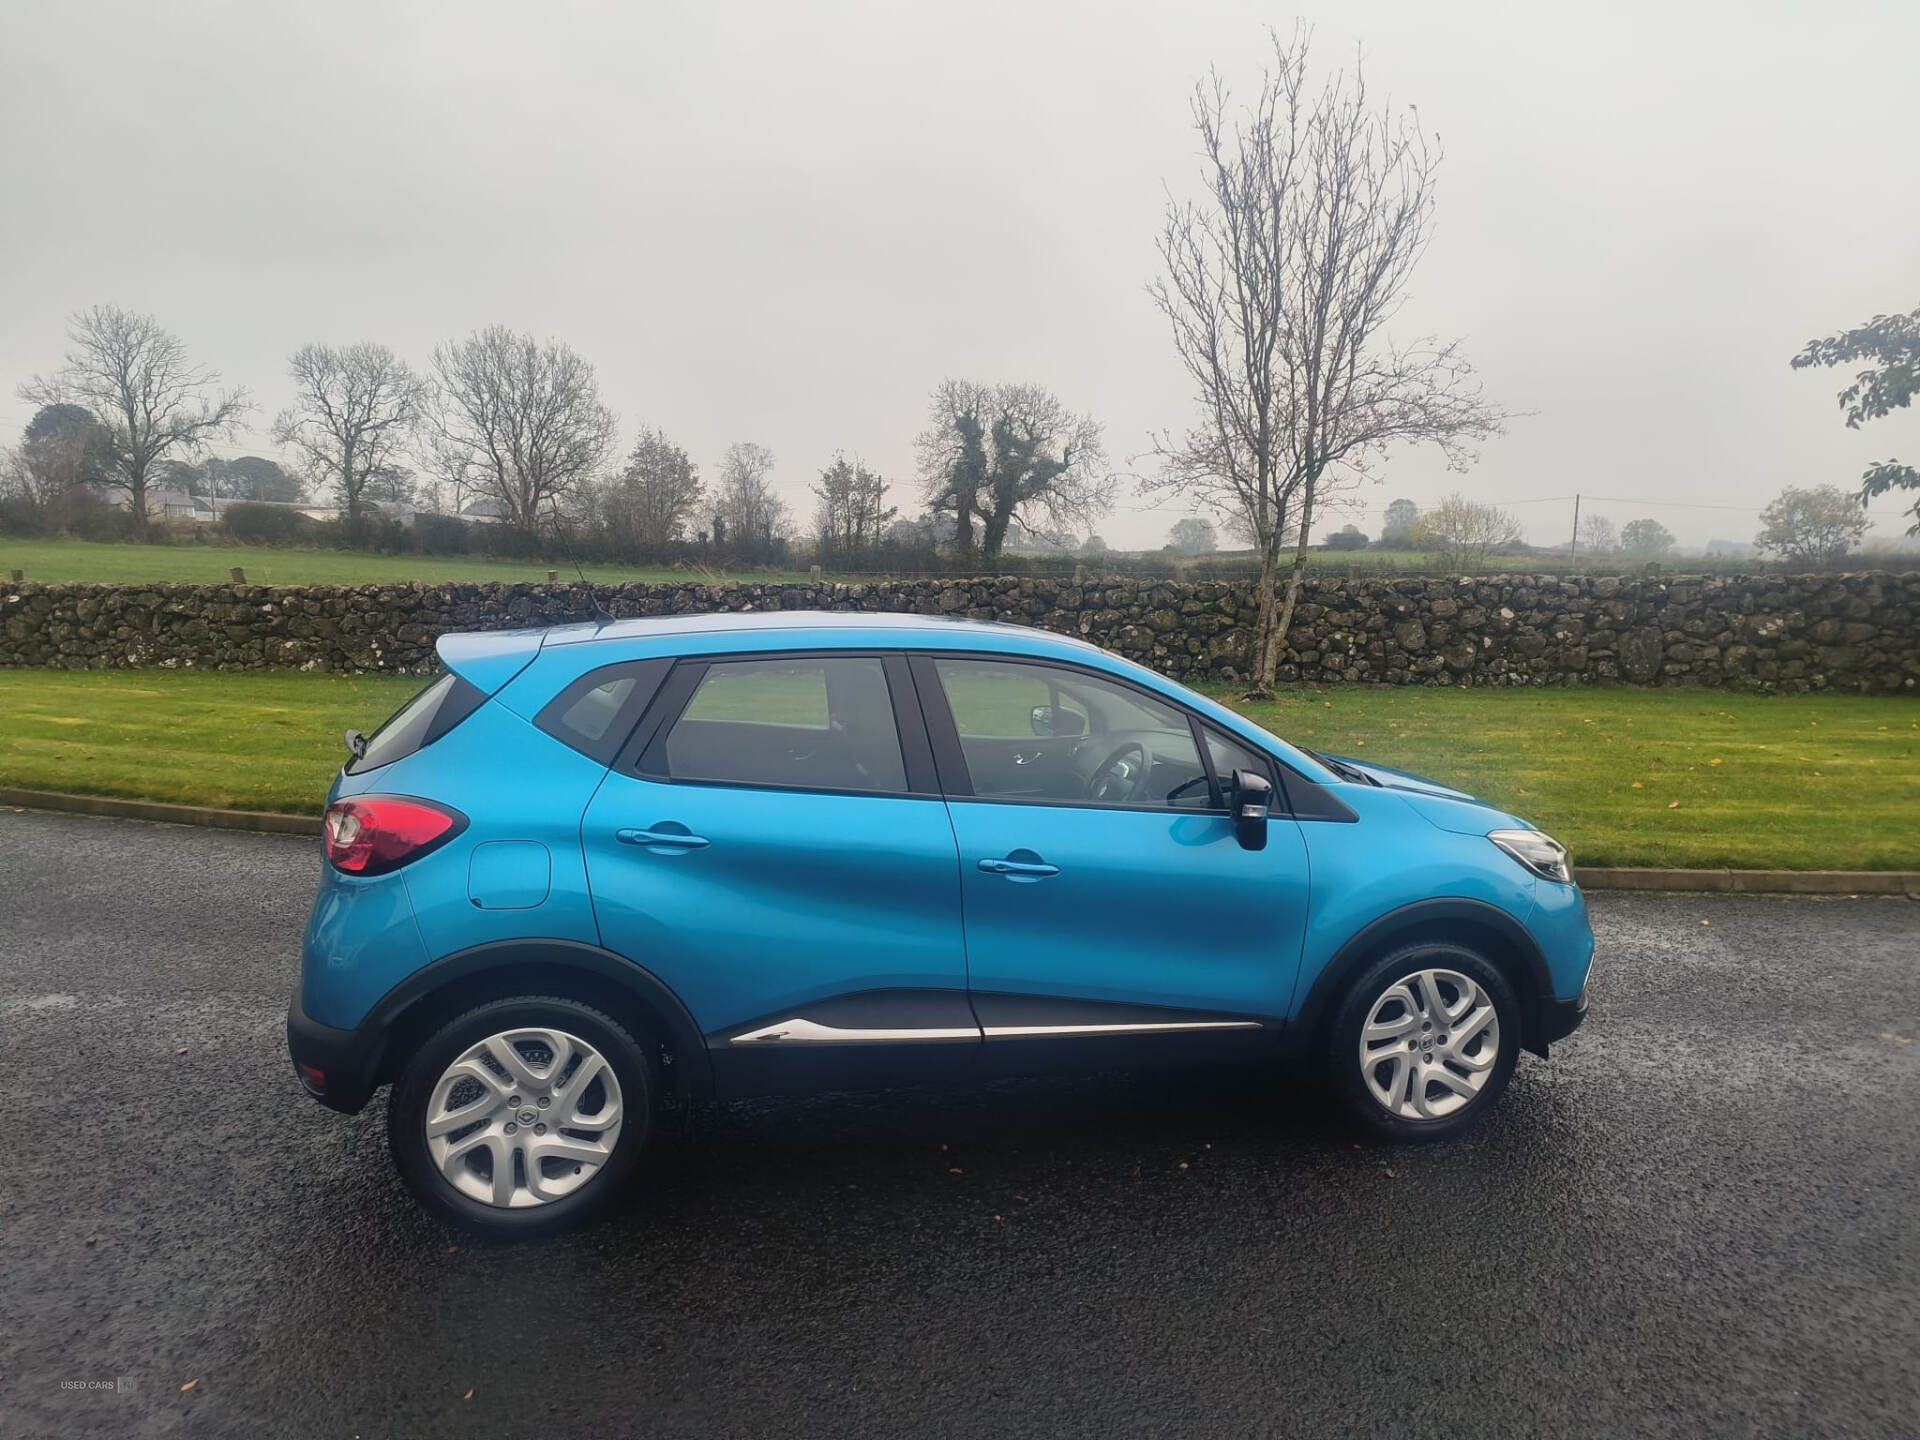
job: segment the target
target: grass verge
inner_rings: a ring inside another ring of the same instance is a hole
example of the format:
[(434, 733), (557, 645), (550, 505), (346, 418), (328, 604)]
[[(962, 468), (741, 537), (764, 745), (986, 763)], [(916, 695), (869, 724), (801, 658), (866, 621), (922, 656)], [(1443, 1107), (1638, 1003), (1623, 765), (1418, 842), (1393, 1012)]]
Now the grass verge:
[[(1533, 820), (1566, 842), (1582, 864), (1797, 869), (1920, 869), (1920, 707), (1910, 700), (1836, 696), (1754, 697), (1699, 690), (1526, 690), (1342, 687), (1289, 693), (1277, 703), (1243, 705), (1222, 687), (1211, 691), (1274, 732), (1304, 745), (1404, 768), (1469, 791)], [(414, 678), (143, 670), (118, 672), (0, 671), (0, 784), (249, 809), (314, 812), (344, 755), (340, 733), (349, 726), (369, 730), (424, 683)]]
[[(414, 581), (430, 583), (544, 583), (550, 568), (557, 568), (562, 582), (577, 578), (572, 566), (563, 562), (516, 562), (464, 556), (383, 555), (350, 551), (253, 546), (153, 545), (90, 542), (67, 539), (6, 539), (0, 539), (0, 578), (19, 568), (28, 580), (46, 583), (226, 583), (232, 567), (242, 567), (249, 583), (276, 586), (311, 585), (357, 585)], [(722, 580), (736, 578), (768, 582), (795, 581), (806, 577), (791, 572), (756, 572), (734, 576), (629, 566), (587, 565), (584, 574), (597, 583)]]

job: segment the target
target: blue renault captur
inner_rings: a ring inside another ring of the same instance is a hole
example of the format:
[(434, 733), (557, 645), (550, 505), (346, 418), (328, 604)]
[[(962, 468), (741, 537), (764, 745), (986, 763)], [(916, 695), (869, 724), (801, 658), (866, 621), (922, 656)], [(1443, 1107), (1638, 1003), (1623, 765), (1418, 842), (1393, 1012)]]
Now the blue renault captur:
[(352, 751), (325, 810), (325, 864), (287, 1027), (296, 1072), (318, 1100), (351, 1113), (389, 1082), (388, 1131), (396, 1166), (422, 1203), (451, 1220), (490, 1232), (532, 1232), (579, 1220), (611, 1199), (636, 1167), (663, 1104), (773, 1092), (1227, 1059), (1303, 1063), (1365, 1130), (1401, 1140), (1452, 1136), (1493, 1106), (1523, 1049), (1541, 1055), (1582, 1021), (1593, 938), (1563, 847), (1522, 820), (1420, 777), (1298, 748), (1179, 684), (1086, 643), (1022, 627), (900, 615), (783, 612), (631, 620), (441, 638), (442, 675)]

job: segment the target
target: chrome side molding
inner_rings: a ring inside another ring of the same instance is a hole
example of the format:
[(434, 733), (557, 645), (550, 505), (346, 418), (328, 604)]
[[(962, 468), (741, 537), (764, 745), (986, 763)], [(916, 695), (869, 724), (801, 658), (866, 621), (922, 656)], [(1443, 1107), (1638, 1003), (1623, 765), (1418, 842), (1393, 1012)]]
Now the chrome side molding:
[(1191, 1031), (1260, 1029), (1261, 1023), (1249, 1020), (1230, 1020), (997, 1026), (954, 1028), (862, 1028), (838, 1027), (795, 1016), (730, 1038), (731, 1045), (788, 1044), (890, 1044), (981, 1039), (1063, 1037)]
[(895, 1028), (875, 1029), (835, 1027), (796, 1017), (774, 1023), (731, 1038), (732, 1045), (777, 1043), (792, 1044), (910, 1043), (922, 1041), (979, 1040), (982, 1034), (977, 1027), (955, 1028)]
[(1259, 1022), (1247, 1020), (1228, 1021), (1150, 1022), (1024, 1026), (988, 1026), (983, 1031), (987, 1038), (1013, 1038), (1188, 1031), (1248, 1029), (1262, 1028)]

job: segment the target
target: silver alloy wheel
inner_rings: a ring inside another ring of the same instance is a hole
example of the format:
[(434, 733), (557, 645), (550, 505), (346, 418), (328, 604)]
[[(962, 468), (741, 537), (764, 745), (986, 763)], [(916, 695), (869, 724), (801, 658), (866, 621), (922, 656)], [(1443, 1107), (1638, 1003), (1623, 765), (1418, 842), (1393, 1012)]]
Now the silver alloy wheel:
[(1447, 969), (1426, 969), (1398, 979), (1376, 1000), (1362, 1029), (1357, 1056), (1367, 1088), (1380, 1105), (1398, 1118), (1420, 1121), (1444, 1119), (1471, 1104), (1486, 1086), (1500, 1054), (1499, 1020), (1491, 997), (1469, 976)]
[(622, 1091), (610, 1062), (583, 1039), (555, 1028), (529, 1027), (497, 1033), (468, 1048), (442, 1074), (428, 1099), (424, 1129), (430, 1156), (448, 1182), (475, 1201), (502, 1208), (526, 1208), (557, 1201), (586, 1185), (613, 1155), (622, 1125)]

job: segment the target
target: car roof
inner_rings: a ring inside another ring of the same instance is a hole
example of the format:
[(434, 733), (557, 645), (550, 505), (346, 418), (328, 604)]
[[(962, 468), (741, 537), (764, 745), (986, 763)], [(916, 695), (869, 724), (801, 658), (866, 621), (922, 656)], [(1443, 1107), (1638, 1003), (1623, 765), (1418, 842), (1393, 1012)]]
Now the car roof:
[(999, 644), (1017, 636), (1045, 647), (1049, 641), (1069, 652), (1099, 651), (1099, 647), (1078, 639), (1029, 626), (944, 615), (780, 609), (629, 618), (555, 626), (545, 632), (545, 647), (656, 639), (695, 634), (742, 634), (803, 631), (839, 631), (847, 638), (869, 633), (877, 643), (906, 645), (918, 638), (935, 638), (943, 646), (969, 631), (988, 644)]

